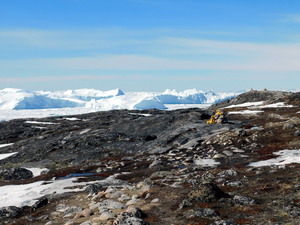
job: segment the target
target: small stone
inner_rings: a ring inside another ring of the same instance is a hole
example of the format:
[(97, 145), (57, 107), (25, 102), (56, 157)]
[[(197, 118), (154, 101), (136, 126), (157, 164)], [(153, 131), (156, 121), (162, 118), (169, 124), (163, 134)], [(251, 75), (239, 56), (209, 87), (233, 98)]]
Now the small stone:
[(99, 219), (103, 221), (111, 219), (114, 219), (116, 216), (117, 215), (110, 210), (108, 210), (102, 213), (101, 214), (99, 218)]
[(244, 186), (242, 182), (240, 181), (234, 181), (230, 182), (224, 184), (226, 185), (235, 187), (239, 187)]
[(194, 210), (195, 209), (190, 210), (185, 213), (185, 217), (189, 219), (193, 218), (202, 217), (206, 217), (211, 218), (220, 216), (221, 215), (217, 212), (211, 209), (207, 208), (202, 208), (204, 209), (200, 209)]
[(216, 221), (209, 225), (238, 225), (234, 222), (229, 220), (218, 220), (220, 221)]
[(129, 196), (126, 194), (122, 194), (118, 199), (118, 201), (123, 201), (121, 202), (127, 201), (131, 199), (130, 196)]
[(222, 158), (226, 157), (222, 154), (218, 154), (220, 153), (216, 154), (213, 156), (213, 159), (216, 159)]
[(241, 149), (234, 149), (233, 152), (236, 153), (244, 153), (245, 151)]
[(141, 218), (146, 217), (146, 215), (140, 208), (132, 206), (129, 206), (127, 210), (125, 211), (128, 213), (133, 217)]
[(147, 193), (145, 197), (145, 199), (147, 199), (152, 195), (149, 193)]
[(236, 176), (239, 174), (235, 171), (236, 170), (231, 169), (223, 171), (218, 174), (219, 177), (227, 177), (232, 176)]
[(125, 209), (126, 207), (123, 203), (119, 202), (109, 199), (108, 199), (106, 200), (105, 200), (99, 203), (99, 212), (102, 208), (111, 209)]
[(36, 209), (41, 207), (47, 205), (49, 201), (48, 202), (48, 198), (44, 197), (41, 198), (35, 203), (31, 206), (31, 211), (35, 211)]
[(245, 130), (241, 129), (236, 131), (236, 135), (240, 137), (243, 137), (247, 136), (247, 132)]
[(115, 187), (109, 186), (105, 191), (104, 193), (106, 194), (109, 193), (111, 194), (117, 191), (117, 189)]
[(71, 218), (75, 216), (75, 213), (67, 213), (67, 214), (62, 217), (64, 218)]
[(119, 191), (115, 191), (117, 192), (109, 193), (105, 194), (105, 197), (108, 198), (117, 198), (121, 197), (123, 193)]
[(45, 223), (45, 225), (53, 225), (58, 223), (55, 221), (47, 221), (49, 222)]
[(300, 136), (300, 129), (298, 129), (294, 134), (294, 136)]
[(236, 195), (237, 196), (234, 196), (233, 200), (235, 204), (244, 205), (250, 205), (255, 204), (255, 200), (249, 197), (244, 196), (240, 196)]
[(226, 198), (230, 197), (227, 193), (223, 192), (216, 184), (212, 183), (205, 183), (199, 185), (196, 190), (191, 191), (188, 195), (188, 200), (193, 202), (197, 201), (204, 202), (210, 202), (215, 201), (221, 198)]
[(85, 192), (89, 193), (90, 194), (96, 194), (102, 189), (102, 185), (98, 183), (94, 183), (96, 184), (90, 184), (85, 188)]
[(73, 213), (74, 214), (78, 213), (84, 210), (80, 207), (74, 206), (73, 206), (71, 207), (70, 207), (67, 209), (66, 210), (64, 213), (65, 214)]
[(140, 201), (140, 199), (133, 199), (129, 200), (126, 204), (127, 206), (136, 204), (136, 203)]
[(92, 213), (93, 212), (89, 209), (84, 209), (84, 210), (76, 214), (76, 217), (75, 215), (74, 219), (82, 217), (89, 217)]
[(59, 212), (51, 212), (50, 215), (51, 219), (52, 218), (60, 217), (61, 213)]
[(156, 203), (160, 201), (158, 200), (160, 199), (156, 198), (152, 200), (151, 203)]
[(70, 220), (68, 221), (63, 225), (75, 225), (75, 221), (74, 220)]
[(92, 225), (92, 222), (91, 221), (87, 221), (80, 224), (81, 225)]
[(56, 211), (59, 212), (65, 212), (68, 208), (69, 210), (70, 206), (63, 204), (58, 204), (56, 207)]
[(233, 153), (229, 151), (225, 150), (224, 152), (223, 150), (223, 154), (224, 154), (229, 157), (234, 155), (233, 154)]
[(113, 223), (113, 225), (130, 225), (128, 224), (135, 225), (148, 225), (150, 224), (146, 222), (141, 219), (142, 218), (133, 217), (129, 214), (127, 213), (123, 213), (119, 215), (118, 216)]

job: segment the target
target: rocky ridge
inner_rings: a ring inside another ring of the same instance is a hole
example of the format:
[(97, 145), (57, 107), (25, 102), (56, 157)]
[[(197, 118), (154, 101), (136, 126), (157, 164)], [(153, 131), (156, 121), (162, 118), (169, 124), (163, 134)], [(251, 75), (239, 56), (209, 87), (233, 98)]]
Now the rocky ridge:
[[(263, 224), (299, 224), (300, 206), (299, 164), (293, 163), (260, 167), (248, 166), (254, 162), (276, 158), (275, 152), (286, 149), (300, 150), (299, 128), (300, 102), (299, 93), (260, 92), (255, 91), (255, 100), (251, 91), (228, 102), (235, 105), (247, 102), (265, 101), (261, 106), (284, 101), (282, 107), (259, 108), (260, 113), (237, 113), (256, 109), (252, 106), (224, 108), (224, 112), (228, 113), (229, 124), (209, 124), (205, 123), (214, 112), (212, 106), (209, 110), (191, 109), (168, 111), (151, 110), (139, 111), (122, 110), (79, 115), (74, 118), (58, 117), (39, 119), (9, 121), (0, 123), (0, 144), (15, 143), (0, 149), (1, 153), (19, 152), (0, 161), (2, 170), (32, 166), (39, 167), (46, 166), (50, 172), (33, 178), (11, 179), (2, 176), (1, 185), (28, 183), (41, 180), (47, 182), (76, 173), (82, 173), (82, 181), (94, 181), (84, 187), (85, 191), (46, 196), (37, 200), (34, 205), (21, 207), (9, 206), (0, 209), (0, 218), (3, 224), (78, 224), (82, 225), (93, 224)], [(113, 175), (121, 181), (117, 184), (101, 183), (102, 178)]]

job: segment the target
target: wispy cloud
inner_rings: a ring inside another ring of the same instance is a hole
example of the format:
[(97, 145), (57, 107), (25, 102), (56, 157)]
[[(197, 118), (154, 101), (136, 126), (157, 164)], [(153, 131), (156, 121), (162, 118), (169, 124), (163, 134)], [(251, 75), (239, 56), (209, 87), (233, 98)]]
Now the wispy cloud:
[(278, 22), (291, 23), (300, 23), (300, 14), (288, 14), (284, 15), (281, 15), (279, 20), (278, 21)]
[[(145, 30), (145, 35), (149, 38), (144, 38), (143, 34), (136, 35), (135, 31), (126, 31), (123, 37), (118, 37), (119, 29), (109, 29), (107, 30), (89, 31), (83, 34), (69, 31), (48, 31), (28, 30), (0, 31), (0, 38), (8, 40), (26, 42), (27, 45), (36, 45), (44, 47), (61, 48), (62, 51), (69, 48), (73, 48), (92, 49), (94, 54), (86, 54), (79, 51), (76, 56), (68, 57), (63, 57), (59, 54), (55, 56), (41, 57), (18, 59), (10, 59), (0, 60), (0, 73), (4, 76), (8, 76), (17, 77), (16, 73), (39, 74), (63, 74), (65, 73), (70, 74), (74, 71), (78, 71), (79, 77), (74, 76), (69, 77), (51, 76), (38, 78), (42, 81), (72, 79), (83, 79), (83, 77), (90, 79), (114, 79), (114, 76), (89, 76), (83, 74), (104, 74), (96, 72), (103, 71), (130, 71), (137, 73), (136, 71), (149, 71), (184, 70), (188, 71), (195, 70), (244, 71), (242, 72), (253, 71), (278, 72), (300, 71), (300, 43), (257, 43), (237, 41), (230, 41), (196, 38), (183, 38), (169, 35), (170, 33), (162, 33), (168, 36), (150, 37)], [(22, 79), (14, 80), (14, 78), (2, 78), (1, 82), (22, 82)], [(31, 80), (28, 78), (24, 78), (24, 83)], [(107, 47), (109, 51), (102, 51)]]

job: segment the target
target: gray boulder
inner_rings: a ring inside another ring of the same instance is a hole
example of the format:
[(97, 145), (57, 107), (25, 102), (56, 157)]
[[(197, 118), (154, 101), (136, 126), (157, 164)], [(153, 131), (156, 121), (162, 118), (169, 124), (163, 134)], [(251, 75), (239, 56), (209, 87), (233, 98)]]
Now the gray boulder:
[(0, 170), (0, 177), (5, 180), (20, 180), (29, 179), (33, 177), (33, 173), (29, 170), (24, 168), (15, 167), (13, 168), (8, 168)]
[(23, 211), (22, 209), (15, 206), (7, 206), (9, 207), (4, 207), (0, 208), (0, 221), (6, 219), (10, 218), (14, 218), (18, 217), (22, 215)]

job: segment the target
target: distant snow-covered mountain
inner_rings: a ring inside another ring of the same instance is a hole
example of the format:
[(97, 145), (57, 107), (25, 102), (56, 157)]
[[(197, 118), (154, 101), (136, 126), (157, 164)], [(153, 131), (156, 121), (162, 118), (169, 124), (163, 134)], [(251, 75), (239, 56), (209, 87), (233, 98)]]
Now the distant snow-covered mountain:
[(139, 109), (139, 110), (152, 108), (163, 109), (167, 109), (166, 104), (212, 104), (227, 99), (231, 98), (241, 93), (238, 92), (234, 93), (216, 93), (212, 91), (205, 92), (195, 89), (191, 89), (180, 92), (168, 89), (163, 92), (128, 92), (124, 93), (122, 90), (118, 89), (103, 91), (92, 89), (83, 89), (60, 91), (29, 91), (18, 89), (7, 88), (0, 91), (0, 110), (34, 109), (66, 108), (83, 107), (90, 108), (95, 111), (117, 109)]

